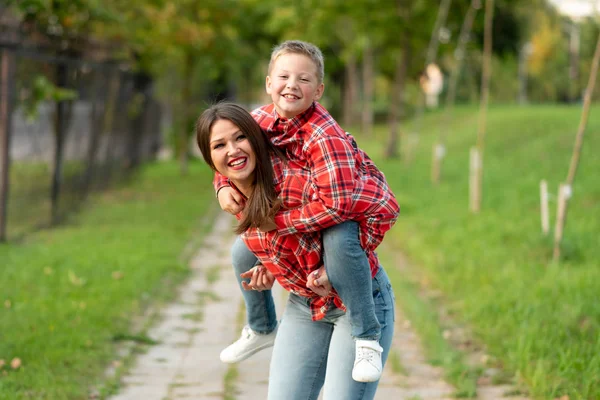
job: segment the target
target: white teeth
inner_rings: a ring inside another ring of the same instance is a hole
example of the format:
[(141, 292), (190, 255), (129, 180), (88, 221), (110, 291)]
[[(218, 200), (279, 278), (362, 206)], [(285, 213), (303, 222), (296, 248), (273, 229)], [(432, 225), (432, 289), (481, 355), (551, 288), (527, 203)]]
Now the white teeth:
[(298, 97), (293, 95), (284, 95), (285, 98), (292, 99), (298, 99)]
[(233, 166), (237, 166), (242, 164), (247, 160), (243, 159), (241, 159), (234, 162), (231, 162), (230, 165)]

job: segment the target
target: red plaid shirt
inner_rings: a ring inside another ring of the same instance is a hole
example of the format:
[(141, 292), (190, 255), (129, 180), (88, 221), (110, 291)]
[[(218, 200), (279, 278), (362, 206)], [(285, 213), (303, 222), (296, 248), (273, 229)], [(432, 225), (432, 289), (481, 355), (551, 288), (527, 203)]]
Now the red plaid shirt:
[[(395, 222), (400, 209), (382, 173), (364, 152), (357, 147), (353, 138), (342, 130), (323, 107), (316, 103), (305, 112), (289, 120), (279, 118), (272, 104), (253, 111), (253, 115), (277, 147), (284, 150), (289, 161), (287, 167), (278, 159), (273, 160), (276, 187), (284, 206), (275, 217), (278, 230), (265, 233), (252, 228), (242, 236), (248, 247), (274, 275), (286, 290), (311, 299), (312, 319), (320, 320), (333, 305), (344, 308), (336, 293), (328, 298), (321, 298), (305, 287), (308, 274), (321, 266), (322, 245), (320, 231), (326, 228), (348, 220), (355, 220), (360, 223), (359, 240), (368, 257), (373, 276), (379, 267), (379, 262), (374, 251)], [(217, 189), (230, 184), (226, 178), (217, 174), (214, 184)]]

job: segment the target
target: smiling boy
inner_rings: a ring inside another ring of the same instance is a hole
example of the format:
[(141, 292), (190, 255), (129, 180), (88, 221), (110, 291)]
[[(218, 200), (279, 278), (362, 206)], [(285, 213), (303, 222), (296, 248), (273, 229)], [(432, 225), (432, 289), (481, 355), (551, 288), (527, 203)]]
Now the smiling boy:
[[(310, 172), (317, 196), (300, 208), (278, 211), (274, 218), (274, 223), (280, 235), (322, 231), (325, 266), (329, 280), (345, 304), (352, 327), (352, 335), (356, 340), (356, 357), (352, 376), (358, 382), (372, 382), (379, 379), (382, 368), (382, 349), (378, 342), (382, 330), (374, 310), (371, 280), (380, 268), (374, 250), (396, 220), (369, 221), (369, 234), (361, 233), (353, 211), (362, 206), (365, 210), (371, 205), (383, 206), (394, 215), (398, 214), (399, 208), (383, 174), (318, 101), (322, 97), (324, 89), (324, 69), (322, 52), (314, 45), (300, 41), (286, 41), (273, 50), (266, 79), (266, 91), (273, 102), (252, 112), (253, 116), (275, 145), (284, 152), (288, 159), (305, 165)], [(273, 343), (277, 324), (271, 292), (244, 291), (249, 327), (238, 340), (220, 353), (223, 362), (238, 362)], [(235, 215), (243, 209), (243, 197), (229, 186), (223, 176), (216, 174), (214, 183), (221, 208)], [(247, 274), (257, 261), (238, 238), (232, 250), (232, 261), (241, 287), (241, 274)], [(325, 314), (328, 310), (316, 307), (311, 309), (313, 315)]]

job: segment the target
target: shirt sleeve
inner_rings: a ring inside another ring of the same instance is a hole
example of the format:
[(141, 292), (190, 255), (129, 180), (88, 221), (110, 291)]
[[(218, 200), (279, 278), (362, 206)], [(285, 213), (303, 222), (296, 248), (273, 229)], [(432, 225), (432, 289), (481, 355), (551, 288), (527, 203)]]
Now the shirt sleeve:
[(213, 180), (213, 184), (215, 191), (216, 195), (218, 192), (221, 188), (225, 187), (230, 186), (227, 178), (218, 172), (215, 172), (214, 178)]
[(282, 210), (275, 215), (275, 223), (280, 234), (293, 234), (297, 232), (312, 232), (321, 230), (348, 220), (352, 207), (353, 193), (358, 180), (353, 149), (349, 142), (338, 136), (329, 136), (322, 135), (311, 144), (307, 152), (307, 158), (313, 182), (316, 186), (317, 197), (301, 207), (290, 210)]

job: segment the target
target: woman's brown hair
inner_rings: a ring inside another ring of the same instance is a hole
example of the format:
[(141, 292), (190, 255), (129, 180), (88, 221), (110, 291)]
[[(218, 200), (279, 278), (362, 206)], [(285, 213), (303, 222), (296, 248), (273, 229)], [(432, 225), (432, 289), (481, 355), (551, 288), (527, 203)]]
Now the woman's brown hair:
[(261, 227), (272, 219), (273, 213), (278, 208), (280, 203), (275, 190), (273, 166), (271, 160), (271, 155), (277, 152), (264, 132), (248, 111), (236, 104), (228, 102), (220, 102), (205, 110), (198, 119), (195, 127), (197, 144), (206, 163), (216, 172), (215, 166), (211, 156), (210, 141), (211, 131), (215, 122), (219, 120), (229, 120), (239, 128), (246, 136), (256, 157), (256, 164), (254, 172), (254, 183), (252, 192), (248, 198), (241, 219), (235, 231), (238, 235), (253, 227)]

